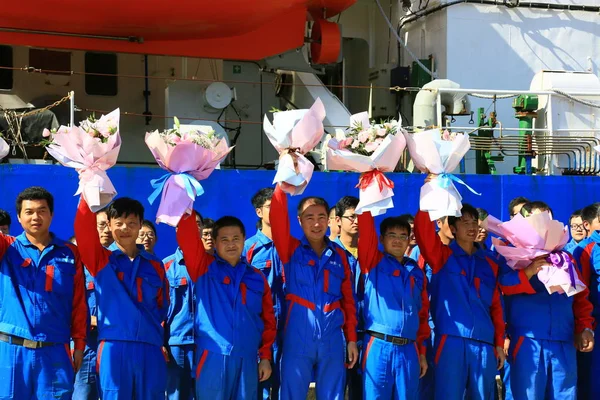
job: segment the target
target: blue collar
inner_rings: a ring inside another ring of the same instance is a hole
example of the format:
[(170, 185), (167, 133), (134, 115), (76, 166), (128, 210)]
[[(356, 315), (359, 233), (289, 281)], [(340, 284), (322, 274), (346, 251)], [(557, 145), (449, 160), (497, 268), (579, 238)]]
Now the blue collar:
[[(16, 240), (21, 244), (26, 247), (32, 247), (37, 249), (37, 246), (33, 245), (26, 236), (25, 231), (18, 236), (14, 239)], [(66, 246), (66, 242), (63, 240), (59, 239), (52, 233), (50, 233), (51, 240), (47, 247), (46, 248), (50, 247), (51, 246), (58, 246), (62, 247)]]
[[(468, 255), (453, 239), (449, 245), (454, 255), (462, 257), (470, 257), (469, 253)], [(475, 246), (476, 251), (472, 254), (473, 257), (477, 257), (483, 259), (485, 258), (486, 254), (485, 255), (485, 250), (481, 249), (482, 248), (476, 245)]]
[[(138, 243), (137, 247), (139, 251), (138, 255), (143, 258), (149, 261), (157, 259), (156, 258), (156, 257), (144, 250), (144, 246)], [(118, 255), (125, 255), (120, 249), (117, 245), (117, 244), (118, 243), (114, 242), (108, 248), (112, 253), (116, 253)]]
[(590, 237), (591, 241), (598, 243), (600, 243), (600, 231), (597, 230), (592, 233)]
[[(335, 246), (334, 242), (330, 240), (327, 236), (324, 237), (325, 243), (325, 249), (329, 249), (333, 251), (335, 251)], [(305, 247), (311, 248), (312, 250), (312, 247), (306, 236), (303, 236), (301, 240), (301, 244)]]
[(258, 240), (256, 241), (262, 245), (272, 244), (272, 240), (267, 237), (261, 230), (257, 230), (255, 237)]

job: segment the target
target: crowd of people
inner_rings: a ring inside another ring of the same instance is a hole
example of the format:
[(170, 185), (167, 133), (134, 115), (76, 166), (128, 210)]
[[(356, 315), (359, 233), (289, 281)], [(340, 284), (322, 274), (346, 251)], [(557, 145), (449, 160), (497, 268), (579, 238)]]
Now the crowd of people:
[[(250, 200), (258, 219), (257, 232), (251, 237), (239, 219), (230, 215), (213, 220), (196, 212), (182, 218), (176, 229), (178, 248), (163, 261), (153, 253), (158, 239), (153, 223), (145, 219), (143, 204), (131, 198), (118, 198), (100, 212), (92, 212), (82, 197), (74, 223), (74, 237), (65, 242), (50, 232), (54, 206), (52, 194), (40, 187), (27, 188), (16, 198), (16, 210), (23, 233), (10, 237), (10, 214), (0, 211), (0, 399), (256, 399), (304, 400), (313, 381), (317, 399), (396, 399), (600, 399), (600, 381), (593, 378), (600, 369), (600, 351), (594, 348), (594, 318), (600, 309), (597, 284), (600, 273), (600, 202), (573, 213), (569, 222), (572, 239), (566, 247), (587, 289), (573, 296), (548, 292), (536, 275), (548, 262), (540, 257), (523, 270), (512, 270), (490, 244), (484, 224), (488, 212), (463, 203), (462, 217), (445, 217), (432, 223), (427, 212), (400, 215), (391, 209), (378, 230), (370, 213), (355, 214), (360, 199), (345, 195), (332, 208), (320, 197), (305, 197), (299, 203), (295, 217), (302, 228), (303, 238), (292, 237), (286, 194), (278, 187), (260, 189)], [(511, 217), (552, 211), (548, 204), (519, 197), (508, 204)], [(495, 384), (499, 374), (504, 385)]]

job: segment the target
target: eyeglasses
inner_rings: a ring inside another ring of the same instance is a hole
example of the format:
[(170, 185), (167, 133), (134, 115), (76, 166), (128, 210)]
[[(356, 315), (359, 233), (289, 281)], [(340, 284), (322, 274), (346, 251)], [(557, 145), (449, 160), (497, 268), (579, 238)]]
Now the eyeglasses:
[(138, 237), (141, 239), (147, 238), (149, 239), (153, 239), (156, 237), (154, 233), (152, 232), (139, 232)]
[(571, 224), (570, 227), (571, 229), (576, 230), (585, 230), (585, 228), (583, 224)]
[(212, 236), (212, 232), (203, 232), (201, 236), (204, 238), (211, 238)]
[(102, 231), (109, 227), (108, 223), (104, 222), (106, 223), (101, 223), (97, 224), (97, 228)]
[(385, 237), (391, 240), (396, 240), (405, 241), (409, 239), (409, 235), (404, 234), (400, 235), (392, 234), (385, 234)]
[(352, 214), (354, 215), (344, 216), (340, 217), (346, 219), (352, 223), (357, 220), (357, 216), (356, 214)]

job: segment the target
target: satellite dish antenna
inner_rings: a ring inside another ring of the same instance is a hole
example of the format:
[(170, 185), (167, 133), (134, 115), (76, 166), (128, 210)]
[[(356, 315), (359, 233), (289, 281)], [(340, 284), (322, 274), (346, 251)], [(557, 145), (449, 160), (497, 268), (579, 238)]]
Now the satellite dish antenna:
[(210, 84), (207, 88), (205, 92), (205, 102), (212, 108), (217, 110), (221, 110), (227, 107), (231, 103), (233, 96), (231, 88), (226, 84), (222, 82), (215, 82)]

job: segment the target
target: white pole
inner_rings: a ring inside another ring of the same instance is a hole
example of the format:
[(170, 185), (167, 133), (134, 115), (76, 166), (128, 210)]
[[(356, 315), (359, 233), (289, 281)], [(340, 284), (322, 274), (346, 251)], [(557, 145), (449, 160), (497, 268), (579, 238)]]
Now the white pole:
[(74, 127), (74, 111), (75, 107), (74, 98), (74, 91), (72, 91), (68, 94), (70, 94), (70, 127)]

